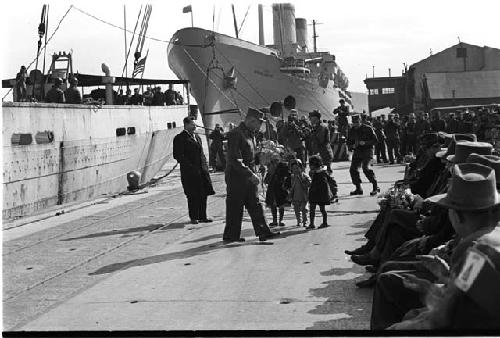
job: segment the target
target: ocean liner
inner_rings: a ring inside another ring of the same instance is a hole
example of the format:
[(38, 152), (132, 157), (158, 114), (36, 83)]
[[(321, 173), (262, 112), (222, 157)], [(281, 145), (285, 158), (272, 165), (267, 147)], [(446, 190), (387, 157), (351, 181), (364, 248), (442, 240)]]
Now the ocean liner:
[(347, 91), (348, 80), (338, 64), (334, 55), (316, 50), (316, 34), (314, 33), (314, 50), (309, 52), (308, 39), (308, 25), (306, 19), (296, 18), (293, 4), (272, 4), (274, 45), (264, 46), (263, 9), (259, 4), (259, 44), (254, 43), (204, 29), (193, 27), (180, 29), (172, 36), (168, 48), (168, 59), (170, 67), (179, 79), (189, 78), (192, 85), (191, 92), (197, 102), (206, 128), (212, 128), (217, 122), (226, 127), (230, 123), (238, 123), (249, 107), (262, 108), (270, 106), (272, 102), (281, 101), (290, 94), (296, 98), (298, 115), (305, 115), (314, 109), (319, 109), (324, 119), (333, 119), (333, 111), (342, 97), (352, 109), (351, 94)]

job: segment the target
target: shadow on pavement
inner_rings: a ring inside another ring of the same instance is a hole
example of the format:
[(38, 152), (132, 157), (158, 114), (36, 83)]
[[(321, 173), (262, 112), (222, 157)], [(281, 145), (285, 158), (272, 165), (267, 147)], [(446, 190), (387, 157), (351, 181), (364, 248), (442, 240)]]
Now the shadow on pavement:
[(314, 322), (312, 326), (306, 328), (306, 330), (364, 330), (369, 329), (368, 324), (370, 320), (372, 293), (372, 289), (362, 289), (356, 288), (355, 283), (365, 272), (362, 266), (355, 265), (351, 268), (334, 268), (330, 270), (321, 272), (321, 276), (334, 276), (342, 279), (335, 279), (323, 282), (324, 287), (320, 288), (311, 288), (309, 291), (313, 297), (327, 298), (323, 303), (308, 311), (309, 314), (326, 315), (331, 315), (333, 319)]
[(116, 230), (112, 230), (98, 233), (90, 234), (83, 236), (63, 239), (60, 241), (69, 241), (83, 239), (95, 238), (108, 236), (121, 235), (129, 235), (132, 233), (149, 232), (157, 230), (163, 231), (167, 230), (178, 229), (184, 228), (184, 227), (188, 222), (186, 223), (168, 223), (170, 224), (158, 223), (152, 224), (142, 227), (138, 227)]
[(218, 242), (207, 244), (201, 246), (180, 251), (136, 259), (124, 262), (111, 264), (103, 267), (88, 275), (97, 275), (116, 272), (128, 269), (137, 266), (143, 266), (174, 260), (185, 259), (207, 254), (218, 249), (228, 249), (248, 245), (272, 245), (274, 241), (293, 236), (303, 234), (309, 230), (292, 230), (282, 233), (277, 237), (265, 242), (260, 242), (256, 239), (240, 243), (223, 244), (222, 240)]

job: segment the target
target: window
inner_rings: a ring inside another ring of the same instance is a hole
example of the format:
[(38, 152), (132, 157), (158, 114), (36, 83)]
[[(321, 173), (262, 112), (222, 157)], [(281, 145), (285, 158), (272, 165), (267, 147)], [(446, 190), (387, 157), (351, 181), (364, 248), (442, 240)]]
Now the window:
[(369, 89), (369, 95), (378, 95), (378, 88), (376, 89)]
[(382, 88), (382, 94), (394, 94), (394, 88)]

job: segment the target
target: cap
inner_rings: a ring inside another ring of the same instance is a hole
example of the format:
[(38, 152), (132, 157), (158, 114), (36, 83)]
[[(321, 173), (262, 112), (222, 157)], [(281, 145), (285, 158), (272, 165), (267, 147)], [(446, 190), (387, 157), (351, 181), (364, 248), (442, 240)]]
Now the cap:
[(264, 121), (264, 116), (263, 112), (260, 111), (256, 109), (249, 107), (247, 113), (247, 117), (252, 117), (257, 119), (262, 122)]
[(313, 110), (313, 111), (309, 113), (309, 117), (318, 117), (316, 118), (321, 119), (321, 113), (317, 110)]

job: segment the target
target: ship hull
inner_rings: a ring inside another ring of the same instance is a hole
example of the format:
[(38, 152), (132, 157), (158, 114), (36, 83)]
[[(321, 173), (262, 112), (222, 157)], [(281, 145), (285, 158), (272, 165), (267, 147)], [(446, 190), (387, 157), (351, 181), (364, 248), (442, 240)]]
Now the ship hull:
[[(275, 56), (276, 50), (199, 28), (185, 28), (176, 32), (170, 41), (168, 49), (168, 56), (169, 66), (179, 79), (191, 79), (191, 92), (198, 104), (206, 128), (213, 128), (215, 123), (221, 123), (226, 127), (230, 122), (239, 123), (249, 107), (261, 108), (270, 106), (271, 102), (282, 101), (288, 95), (294, 96), (297, 103), (296, 107), (300, 115), (306, 115), (314, 109), (321, 111), (323, 120), (333, 120), (333, 109), (339, 105), (339, 89), (333, 87), (333, 81), (329, 81), (326, 88), (320, 87), (316, 79), (308, 79), (287, 74), (280, 71), (280, 60)], [(224, 74), (228, 73), (233, 66), (235, 71), (236, 83), (235, 88), (224, 88)], [(225, 113), (223, 111), (238, 108), (242, 113)]]
[[(141, 185), (151, 180), (172, 156), (173, 137), (182, 130), (182, 119), (188, 112), (187, 106), (169, 106), (157, 107), (135, 106), (97, 106), (32, 103), (3, 103), (3, 219), (9, 219), (38, 213), (51, 206), (94, 199), (100, 196), (125, 191), (128, 185), (126, 174), (134, 169), (141, 173)], [(20, 145), (14, 140), (21, 135), (30, 135), (33, 140), (30, 144)], [(50, 132), (54, 135), (52, 141), (41, 136)], [(119, 132), (125, 130), (124, 136)]]

